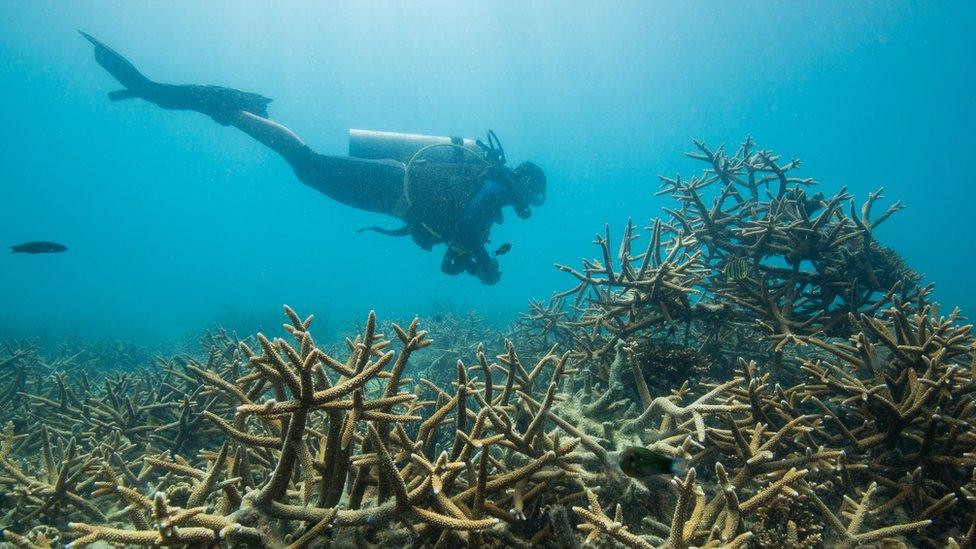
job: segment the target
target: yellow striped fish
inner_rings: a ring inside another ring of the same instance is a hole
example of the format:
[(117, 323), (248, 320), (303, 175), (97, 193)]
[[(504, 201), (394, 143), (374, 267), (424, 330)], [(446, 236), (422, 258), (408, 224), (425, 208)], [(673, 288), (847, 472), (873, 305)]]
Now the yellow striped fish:
[(726, 260), (725, 264), (722, 271), (728, 281), (734, 281), (742, 280), (749, 277), (751, 271), (751, 267), (747, 262), (746, 258), (739, 256), (732, 256)]

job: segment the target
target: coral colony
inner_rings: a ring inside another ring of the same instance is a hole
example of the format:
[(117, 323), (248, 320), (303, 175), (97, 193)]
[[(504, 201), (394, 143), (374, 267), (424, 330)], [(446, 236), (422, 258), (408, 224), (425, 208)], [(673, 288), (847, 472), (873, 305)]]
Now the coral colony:
[[(337, 347), (320, 346), (312, 336), (312, 321), (286, 307), (285, 340), (209, 333), (196, 354), (149, 361), (130, 348), (72, 344), (47, 354), (27, 342), (11, 342), (0, 350), (0, 415), (5, 425), (0, 460), (0, 525), (8, 547), (94, 546), (287, 547), (361, 546), (578, 547), (584, 544), (637, 547), (976, 547), (976, 401), (976, 342), (958, 310), (943, 315), (927, 287), (896, 252), (875, 240), (874, 229), (902, 206), (898, 202), (876, 215), (880, 190), (860, 204), (842, 188), (832, 195), (808, 192), (815, 182), (795, 176), (800, 161), (787, 161), (747, 140), (731, 155), (700, 143), (690, 156), (708, 165), (701, 176), (662, 178), (662, 193), (674, 200), (665, 217), (651, 221), (645, 243), (633, 221), (614, 244), (609, 228), (595, 239), (600, 257), (563, 269), (577, 284), (546, 303), (536, 301), (506, 335), (474, 328), (474, 318), (448, 314), (406, 325), (380, 324), (370, 313), (360, 334)], [(678, 467), (663, 474), (637, 477), (621, 470), (620, 454), (634, 448)]]

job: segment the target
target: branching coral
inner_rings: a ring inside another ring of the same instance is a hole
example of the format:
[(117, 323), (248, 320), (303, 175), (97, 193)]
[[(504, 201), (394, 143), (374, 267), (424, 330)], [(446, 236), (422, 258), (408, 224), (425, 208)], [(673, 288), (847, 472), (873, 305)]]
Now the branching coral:
[[(803, 493), (812, 510), (835, 527), (809, 539), (850, 546), (889, 537), (905, 536), (915, 544), (940, 545), (947, 535), (967, 540), (973, 512), (974, 426), (973, 336), (957, 311), (943, 318), (927, 300), (931, 290), (897, 253), (876, 241), (874, 229), (902, 207), (898, 201), (879, 215), (872, 213), (884, 194), (877, 190), (860, 206), (844, 188), (832, 196), (807, 192), (814, 180), (794, 176), (801, 163), (758, 149), (749, 138), (732, 156), (699, 142), (690, 157), (709, 165), (702, 176), (662, 178), (662, 192), (678, 204), (650, 224), (648, 242), (638, 253), (636, 226), (628, 221), (618, 248), (611, 245), (609, 228), (596, 238), (600, 259), (584, 260), (582, 270), (558, 265), (578, 282), (547, 305), (536, 304), (527, 319), (542, 322), (545, 333), (559, 333), (583, 379), (569, 387), (577, 404), (556, 406), (573, 435), (590, 442), (601, 462), (612, 465), (616, 450), (638, 445), (698, 466), (716, 465), (716, 476), (698, 479), (721, 489), (703, 505), (699, 519), (704, 526), (694, 542), (729, 541), (733, 532), (763, 528), (755, 516), (738, 513), (744, 508), (768, 518), (770, 499), (745, 506), (792, 471), (804, 472), (781, 493), (794, 498)], [(636, 483), (604, 478), (618, 487), (608, 501), (625, 502), (621, 526), (590, 505), (589, 525), (628, 545), (649, 534), (660, 516), (641, 522), (626, 512), (634, 503), (663, 499)], [(830, 506), (857, 492), (867, 494), (859, 508), (867, 515), (840, 528), (830, 520)], [(688, 349), (682, 356), (649, 373), (639, 349)], [(800, 543), (799, 525), (790, 518), (783, 526), (782, 536)], [(881, 501), (869, 513), (866, 506), (870, 495)], [(867, 534), (861, 533), (862, 521), (873, 523)], [(704, 535), (717, 529), (726, 536)]]
[[(571, 294), (592, 304), (579, 319), (563, 318), (549, 307), (544, 317), (550, 332), (582, 325), (625, 339), (642, 332), (679, 332), (683, 339), (705, 347), (718, 334), (726, 338), (720, 347), (727, 353), (736, 349), (730, 333), (715, 334), (721, 324), (758, 330), (776, 352), (802, 342), (802, 337), (820, 334), (845, 337), (853, 333), (848, 314), (875, 314), (899, 294), (906, 301), (924, 297), (928, 292), (893, 250), (878, 245), (871, 231), (902, 207), (898, 202), (872, 220), (872, 208), (884, 195), (873, 192), (857, 214), (853, 197), (843, 189), (833, 196), (808, 195), (804, 189), (815, 182), (790, 175), (801, 165), (796, 159), (785, 163), (770, 151), (758, 151), (750, 138), (731, 156), (696, 141), (697, 151), (688, 155), (709, 165), (704, 175), (690, 179), (662, 178), (662, 191), (679, 203), (677, 208), (664, 208), (671, 218), (652, 222), (649, 240), (642, 252), (636, 253), (637, 227), (629, 220), (615, 255), (608, 226), (597, 238), (601, 259), (584, 260), (582, 271), (559, 265), (579, 282), (574, 288), (557, 295), (557, 301)], [(714, 190), (710, 206), (705, 194)]]
[[(153, 359), (125, 345), (64, 346), (51, 358), (27, 342), (0, 347), (0, 413), (5, 429), (0, 455), (0, 527), (8, 544), (21, 547), (86, 544), (299, 547), (338, 545), (519, 546), (578, 547), (582, 538), (637, 547), (852, 547), (888, 541), (922, 547), (969, 547), (976, 541), (976, 341), (958, 311), (942, 317), (920, 278), (896, 252), (878, 242), (873, 230), (902, 207), (897, 202), (879, 215), (872, 214), (883, 193), (871, 193), (862, 205), (843, 189), (831, 196), (808, 193), (813, 180), (795, 176), (800, 161), (784, 159), (747, 141), (732, 155), (697, 142), (691, 157), (709, 166), (698, 178), (662, 178), (662, 191), (677, 203), (648, 226), (648, 243), (639, 246), (639, 227), (629, 221), (618, 244), (611, 242), (609, 226), (596, 239), (599, 257), (578, 268), (560, 266), (577, 284), (546, 303), (535, 301), (507, 335), (480, 325), (475, 315), (435, 315), (431, 322), (443, 337), (437, 345), (416, 319), (408, 325), (379, 324), (371, 313), (359, 335), (329, 347), (312, 338), (312, 321), (285, 307), (287, 339), (259, 335), (241, 340), (220, 330), (205, 335), (202, 354)], [(649, 450), (670, 463), (675, 476), (627, 477), (618, 460), (630, 446)]]
[[(511, 344), (495, 364), (480, 352), (471, 373), (459, 362), (453, 391), (422, 380), (419, 385), (434, 394), (434, 400), (420, 400), (405, 376), (412, 354), (432, 344), (416, 320), (404, 329), (392, 323), (400, 348), (395, 352), (379, 332), (371, 314), (361, 336), (347, 342), (350, 354), (342, 361), (320, 349), (309, 331), (312, 318), (302, 319), (286, 307), (291, 342), (257, 335), (254, 344), (240, 343), (240, 353), (209, 352), (207, 362), (164, 363), (160, 387), (138, 377), (107, 378), (108, 404), (94, 408), (63, 390), (66, 413), (51, 416), (80, 415), (80, 435), (88, 446), (83, 453), (74, 441), (45, 459), (53, 465), (40, 476), (22, 472), (10, 455), (33, 467), (35, 462), (14, 448), (30, 446), (38, 436), (14, 434), (11, 423), (3, 446), (2, 463), (22, 493), (26, 501), (11, 527), (45, 516), (71, 520), (72, 548), (100, 541), (130, 545), (211, 545), (222, 540), (248, 545), (300, 547), (353, 535), (380, 538), (390, 533), (382, 527), (392, 523), (409, 528), (411, 538), (427, 542), (488, 543), (502, 532), (493, 530), (501, 522), (514, 527), (507, 535), (537, 535), (518, 527), (534, 503), (556, 483), (572, 480), (578, 472), (578, 440), (561, 436), (549, 427), (557, 386), (567, 374), (568, 354), (547, 353), (528, 370)], [(129, 416), (104, 412), (116, 420), (85, 423), (84, 412), (129, 410), (152, 426), (151, 433), (173, 433), (163, 454), (142, 445), (158, 441), (130, 427)], [(199, 462), (187, 461), (185, 450), (199, 431), (224, 442), (217, 446), (200, 444)], [(167, 410), (175, 421), (148, 421), (155, 410)], [(94, 445), (103, 428), (113, 435)], [(55, 403), (60, 401), (34, 395), (33, 400)], [(46, 429), (38, 443), (48, 448)], [(77, 495), (89, 489), (96, 500)], [(114, 509), (105, 517), (98, 508)], [(500, 372), (505, 383), (494, 384)]]
[(845, 549), (918, 530), (930, 524), (931, 520), (923, 520), (880, 528), (861, 533), (863, 524), (868, 513), (871, 496), (875, 492), (877, 485), (872, 483), (864, 492), (859, 503), (845, 497), (845, 502), (851, 508), (846, 514), (849, 518), (848, 525), (844, 525), (842, 520), (824, 504), (820, 498), (811, 489), (806, 489), (805, 493), (809, 496), (827, 519), (826, 523), (834, 529), (840, 539), (834, 542), (835, 547)]

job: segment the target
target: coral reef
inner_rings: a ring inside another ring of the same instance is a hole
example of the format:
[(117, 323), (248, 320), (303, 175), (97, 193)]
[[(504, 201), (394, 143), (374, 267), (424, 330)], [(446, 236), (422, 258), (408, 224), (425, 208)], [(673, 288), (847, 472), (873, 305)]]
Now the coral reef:
[[(577, 476), (579, 441), (545, 428), (560, 383), (567, 374), (567, 357), (548, 353), (527, 370), (512, 345), (496, 364), (479, 352), (472, 376), (461, 362), (456, 364), (454, 387), (441, 388), (425, 379), (415, 383), (403, 377), (413, 353), (433, 343), (415, 322), (404, 328), (391, 324), (400, 346), (396, 352), (378, 331), (372, 314), (361, 336), (348, 341), (348, 357), (341, 361), (317, 347), (309, 330), (313, 318), (302, 319), (286, 307), (291, 343), (258, 335), (251, 346), (223, 335), (208, 337), (207, 361), (163, 361), (155, 368), (90, 379), (85, 372), (55, 373), (53, 381), (38, 380), (5, 415), (41, 428), (16, 430), (14, 420), (7, 421), (0, 462), (6, 475), (0, 478), (6, 497), (15, 499), (3, 521), (9, 543), (34, 544), (19, 534), (35, 523), (48, 524), (74, 548), (100, 541), (126, 545), (199, 545), (228, 544), (301, 547), (330, 542), (379, 543), (391, 535), (421, 543), (494, 545), (509, 539), (545, 539), (553, 528), (531, 531), (528, 518), (552, 487)], [(8, 350), (7, 365), (34, 356), (31, 350)], [(495, 528), (502, 521), (512, 528)]]
[[(546, 336), (571, 346), (571, 365), (582, 372), (574, 384), (564, 387), (575, 396), (553, 410), (572, 423), (570, 433), (600, 446), (609, 461), (625, 447), (641, 446), (684, 461), (699, 470), (695, 509), (688, 519), (675, 513), (671, 529), (661, 527), (671, 498), (643, 480), (603, 479), (615, 487), (590, 498), (585, 527), (629, 546), (733, 544), (749, 531), (751, 546), (857, 546), (885, 540), (935, 547), (973, 542), (973, 495), (976, 368), (972, 331), (957, 310), (943, 318), (929, 298), (931, 290), (895, 251), (878, 243), (872, 231), (902, 207), (897, 202), (875, 217), (872, 212), (883, 192), (872, 192), (860, 208), (844, 189), (831, 196), (806, 192), (815, 181), (793, 175), (801, 163), (759, 149), (748, 138), (733, 156), (699, 142), (690, 157), (708, 164), (702, 176), (662, 178), (662, 192), (678, 204), (648, 226), (648, 243), (637, 252), (638, 229), (630, 221), (618, 247), (611, 242), (609, 227), (596, 237), (600, 258), (584, 260), (581, 269), (558, 265), (578, 282), (547, 304), (535, 302), (526, 318), (525, 338)], [(781, 512), (782, 498), (803, 502), (802, 511)], [(602, 509), (621, 504), (624, 512), (611, 521)], [(637, 501), (651, 517), (627, 516)], [(675, 526), (684, 523), (683, 538), (676, 538)], [(646, 357), (668, 350), (656, 363)]]
[[(285, 307), (287, 338), (239, 337), (219, 329), (204, 334), (198, 352), (157, 359), (127, 345), (67, 345), (46, 356), (36, 345), (20, 341), (0, 346), (0, 527), (5, 545), (48, 548), (57, 545), (315, 547), (333, 546), (540, 547), (852, 547), (864, 546), (973, 547), (976, 540), (976, 338), (958, 310), (943, 314), (918, 276), (895, 251), (877, 241), (873, 230), (901, 207), (898, 202), (874, 216), (880, 190), (860, 205), (843, 189), (831, 196), (807, 193), (815, 181), (796, 176), (799, 160), (786, 161), (748, 140), (731, 155), (698, 142), (691, 157), (708, 165), (702, 176), (662, 178), (662, 192), (676, 203), (649, 224), (647, 244), (638, 247), (639, 227), (629, 221), (617, 246), (611, 242), (609, 225), (596, 239), (599, 258), (584, 260), (581, 268), (560, 266), (577, 284), (546, 302), (534, 301), (508, 332), (492, 329), (472, 313), (435, 312), (422, 323), (378, 323), (374, 314), (345, 341), (318, 342), (312, 336), (312, 321)], [(672, 474), (630, 477), (619, 464), (622, 452), (638, 446), (668, 462)]]

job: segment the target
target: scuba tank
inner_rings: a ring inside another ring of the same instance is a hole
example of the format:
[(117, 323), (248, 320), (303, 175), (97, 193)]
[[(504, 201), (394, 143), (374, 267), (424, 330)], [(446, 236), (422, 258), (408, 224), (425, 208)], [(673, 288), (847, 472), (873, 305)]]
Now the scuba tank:
[(466, 138), (433, 136), (403, 133), (354, 129), (349, 129), (349, 157), (379, 160), (384, 159), (396, 160), (405, 163), (409, 162), (417, 153), (426, 148), (422, 158), (428, 161), (434, 162), (483, 164), (479, 155), (466, 154), (462, 147), (471, 151), (480, 153), (480, 149), (475, 140)]
[(377, 160), (389, 159), (399, 161), (409, 165), (421, 156), (424, 161), (463, 164), (489, 165), (501, 168), (507, 161), (500, 141), (492, 130), (488, 130), (486, 140), (455, 137), (429, 136), (425, 135), (355, 129), (349, 129), (349, 149), (348, 153), (349, 157)]

